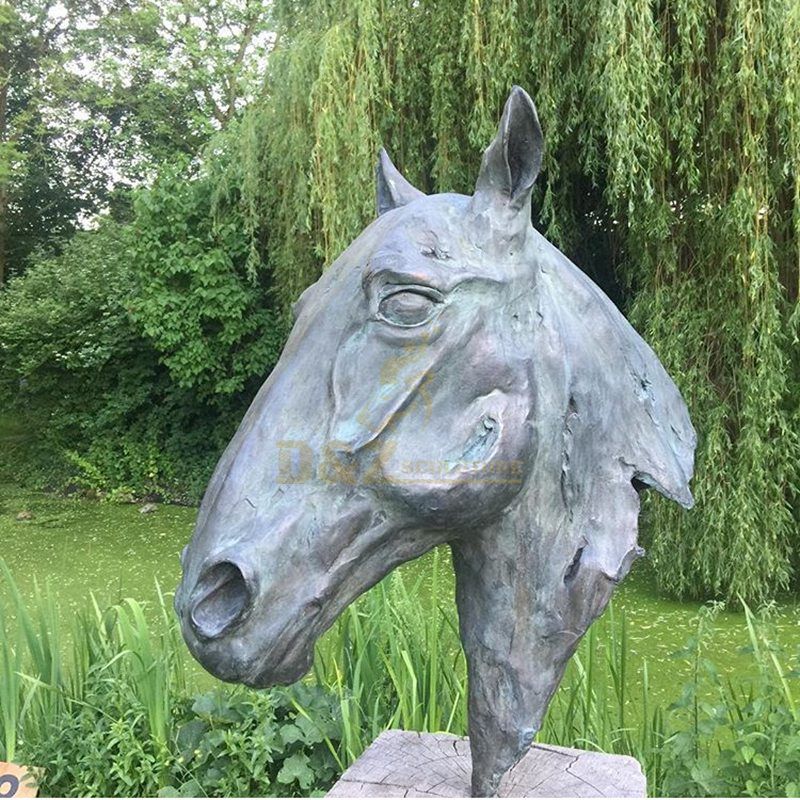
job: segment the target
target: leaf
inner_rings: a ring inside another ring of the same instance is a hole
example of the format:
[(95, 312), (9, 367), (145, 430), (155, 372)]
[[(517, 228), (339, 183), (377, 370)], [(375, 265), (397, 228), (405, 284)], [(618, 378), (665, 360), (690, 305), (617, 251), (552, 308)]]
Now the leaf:
[(326, 735), (330, 738), (335, 737), (340, 733), (337, 726), (330, 720), (327, 720), (323, 717), (313, 720), (299, 714), (295, 721), (296, 725), (302, 730), (305, 742), (310, 745), (322, 743)]
[(191, 779), (183, 783), (178, 787), (166, 786), (158, 790), (158, 797), (175, 797), (179, 798), (188, 797), (200, 797), (206, 795), (201, 784), (195, 779)]
[(280, 727), (280, 737), (284, 744), (287, 745), (304, 740), (303, 732), (297, 725), (291, 724), (287, 724)]
[(283, 765), (277, 776), (278, 781), (286, 785), (297, 782), (301, 788), (308, 789), (312, 784), (314, 780), (314, 774), (309, 765), (308, 757), (303, 753), (296, 753), (285, 760)]
[(190, 756), (198, 747), (203, 735), (208, 731), (208, 723), (201, 719), (193, 719), (182, 725), (179, 730), (176, 739), (177, 745), (183, 757), (188, 760)]
[(211, 691), (197, 696), (191, 710), (197, 715), (207, 717), (209, 720), (217, 722), (228, 722), (233, 723), (241, 721), (242, 715), (234, 708), (230, 704), (227, 698), (219, 692), (215, 691)]

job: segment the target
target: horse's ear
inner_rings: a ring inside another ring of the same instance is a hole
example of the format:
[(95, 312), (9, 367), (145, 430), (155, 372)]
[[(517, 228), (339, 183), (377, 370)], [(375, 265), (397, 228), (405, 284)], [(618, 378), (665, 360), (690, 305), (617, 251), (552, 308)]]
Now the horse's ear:
[(405, 205), (414, 200), (424, 196), (424, 193), (417, 189), (404, 178), (393, 164), (385, 149), (381, 148), (376, 168), (377, 190), (377, 210), (379, 215), (398, 207)]
[(497, 206), (517, 211), (528, 207), (534, 183), (541, 167), (543, 148), (543, 136), (534, 104), (529, 95), (520, 86), (514, 86), (506, 102), (497, 135), (484, 153), (473, 199), (473, 208), (478, 211)]

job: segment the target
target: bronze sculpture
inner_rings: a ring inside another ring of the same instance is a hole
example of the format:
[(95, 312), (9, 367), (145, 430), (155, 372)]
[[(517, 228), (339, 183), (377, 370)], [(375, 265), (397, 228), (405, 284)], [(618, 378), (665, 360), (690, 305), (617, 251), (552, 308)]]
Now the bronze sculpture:
[(541, 164), (542, 135), (533, 102), (516, 86), (506, 104), (497, 136), (486, 150), (473, 196), (425, 195), (405, 181), (382, 151), (378, 171), (378, 217), (297, 301), (296, 320), (280, 361), (256, 397), (208, 485), (192, 541), (182, 556), (184, 576), (175, 601), (188, 647), (207, 669), (222, 679), (260, 686), (296, 681), (310, 668), (314, 643), (348, 604), (397, 566), (446, 541), (452, 548), (461, 634), (468, 662), (470, 735), (473, 757), (473, 795), (495, 795), (501, 778), (529, 746), (571, 654), (637, 556), (638, 493), (648, 486), (689, 508), (695, 437), (683, 399), (654, 354), (601, 291), (530, 225), (531, 192)]

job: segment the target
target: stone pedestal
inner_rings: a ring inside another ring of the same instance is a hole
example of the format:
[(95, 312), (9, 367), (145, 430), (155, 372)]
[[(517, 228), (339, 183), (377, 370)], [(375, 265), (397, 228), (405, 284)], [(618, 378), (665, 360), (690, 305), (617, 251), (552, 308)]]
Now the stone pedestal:
[[(471, 757), (469, 739), (445, 734), (430, 734), (390, 730), (381, 734), (344, 774), (326, 796), (330, 798), (353, 797), (413, 797), (422, 798), (445, 797), (469, 797), (470, 791)], [(638, 761), (630, 756), (609, 755), (536, 743), (505, 778), (500, 789), (500, 797), (646, 797), (646, 780)]]

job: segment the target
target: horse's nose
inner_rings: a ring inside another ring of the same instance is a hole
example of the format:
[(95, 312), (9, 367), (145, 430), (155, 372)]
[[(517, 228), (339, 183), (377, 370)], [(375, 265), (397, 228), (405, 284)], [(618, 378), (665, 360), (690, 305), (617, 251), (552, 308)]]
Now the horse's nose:
[(250, 609), (252, 601), (252, 593), (240, 566), (230, 561), (220, 561), (205, 570), (196, 584), (189, 605), (189, 613), (192, 626), (197, 634), (207, 639), (218, 638), (237, 624)]

